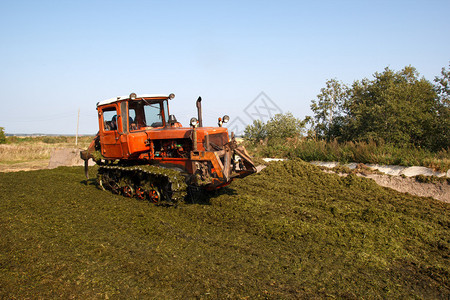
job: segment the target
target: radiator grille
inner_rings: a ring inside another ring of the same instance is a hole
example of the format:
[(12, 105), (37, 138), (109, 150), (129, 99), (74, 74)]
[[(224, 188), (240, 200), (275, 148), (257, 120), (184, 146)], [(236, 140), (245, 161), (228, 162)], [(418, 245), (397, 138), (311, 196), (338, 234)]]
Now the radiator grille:
[(209, 143), (206, 148), (210, 151), (214, 151), (221, 150), (223, 149), (223, 145), (227, 142), (227, 134), (225, 133), (218, 133), (209, 135), (207, 140)]

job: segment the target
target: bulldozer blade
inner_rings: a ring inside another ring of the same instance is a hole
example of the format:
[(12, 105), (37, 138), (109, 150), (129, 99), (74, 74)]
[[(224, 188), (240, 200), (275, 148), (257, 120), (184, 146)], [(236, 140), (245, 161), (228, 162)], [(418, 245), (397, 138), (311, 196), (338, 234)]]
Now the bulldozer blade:
[(231, 150), (228, 149), (225, 153), (224, 160), (224, 168), (223, 173), (226, 180), (227, 181), (229, 181), (231, 169), (231, 157), (232, 155)]
[(241, 146), (239, 146), (234, 150), (237, 155), (243, 160), (245, 166), (250, 173), (256, 173), (256, 167), (254, 164), (245, 148)]

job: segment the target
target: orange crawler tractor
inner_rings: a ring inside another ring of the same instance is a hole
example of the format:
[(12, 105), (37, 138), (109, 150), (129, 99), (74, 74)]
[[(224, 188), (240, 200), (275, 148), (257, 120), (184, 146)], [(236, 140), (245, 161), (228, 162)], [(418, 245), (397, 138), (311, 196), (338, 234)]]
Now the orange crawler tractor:
[(188, 190), (208, 189), (213, 190), (228, 185), (235, 178), (241, 178), (256, 172), (256, 168), (244, 147), (238, 146), (233, 135), (229, 139), (228, 130), (221, 125), (229, 120), (228, 116), (219, 119), (218, 127), (203, 127), (200, 96), (196, 103), (199, 117), (190, 119), (190, 127), (183, 127), (169, 111), (169, 100), (174, 99), (174, 94), (166, 95), (138, 95), (131, 93), (130, 95), (110, 99), (97, 103), (99, 131), (87, 150), (80, 152), (81, 157), (85, 162), (85, 173), (88, 178), (88, 160), (92, 159), (99, 165), (97, 179), (99, 187), (125, 196), (146, 199), (156, 203), (167, 203), (174, 204), (184, 199)]

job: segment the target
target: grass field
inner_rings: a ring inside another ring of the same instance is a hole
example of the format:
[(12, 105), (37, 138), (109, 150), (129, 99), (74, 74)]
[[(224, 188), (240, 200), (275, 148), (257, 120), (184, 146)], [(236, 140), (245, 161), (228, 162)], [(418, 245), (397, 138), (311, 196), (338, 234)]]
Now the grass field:
[(351, 175), (344, 178), (323, 172), (308, 163), (292, 161), (272, 163), (260, 173), (235, 182), (220, 192), (209, 196), (208, 200), (199, 204), (184, 204), (177, 208), (158, 207), (146, 202), (114, 195), (97, 189), (92, 181), (85, 181), (81, 167), (0, 174), (0, 298), (13, 299), (36, 298), (125, 299), (134, 298), (179, 299), (183, 298), (222, 299), (362, 298), (413, 298), (446, 299), (450, 298), (450, 221), (449, 204), (426, 198), (414, 197), (379, 187), (372, 181)]

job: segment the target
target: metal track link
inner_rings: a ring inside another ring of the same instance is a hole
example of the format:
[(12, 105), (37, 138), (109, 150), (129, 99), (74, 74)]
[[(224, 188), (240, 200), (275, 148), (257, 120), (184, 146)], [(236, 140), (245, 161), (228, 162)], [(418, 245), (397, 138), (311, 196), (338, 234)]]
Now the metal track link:
[[(103, 188), (107, 188), (117, 193), (122, 193), (130, 197), (134, 196), (135, 191), (142, 189), (148, 189), (149, 185), (157, 188), (161, 199), (157, 202), (173, 205), (183, 200), (187, 194), (187, 186), (185, 182), (185, 178), (180, 171), (153, 166), (142, 165), (140, 166), (101, 166), (98, 170), (98, 184)], [(125, 192), (122, 190), (126, 188)]]

